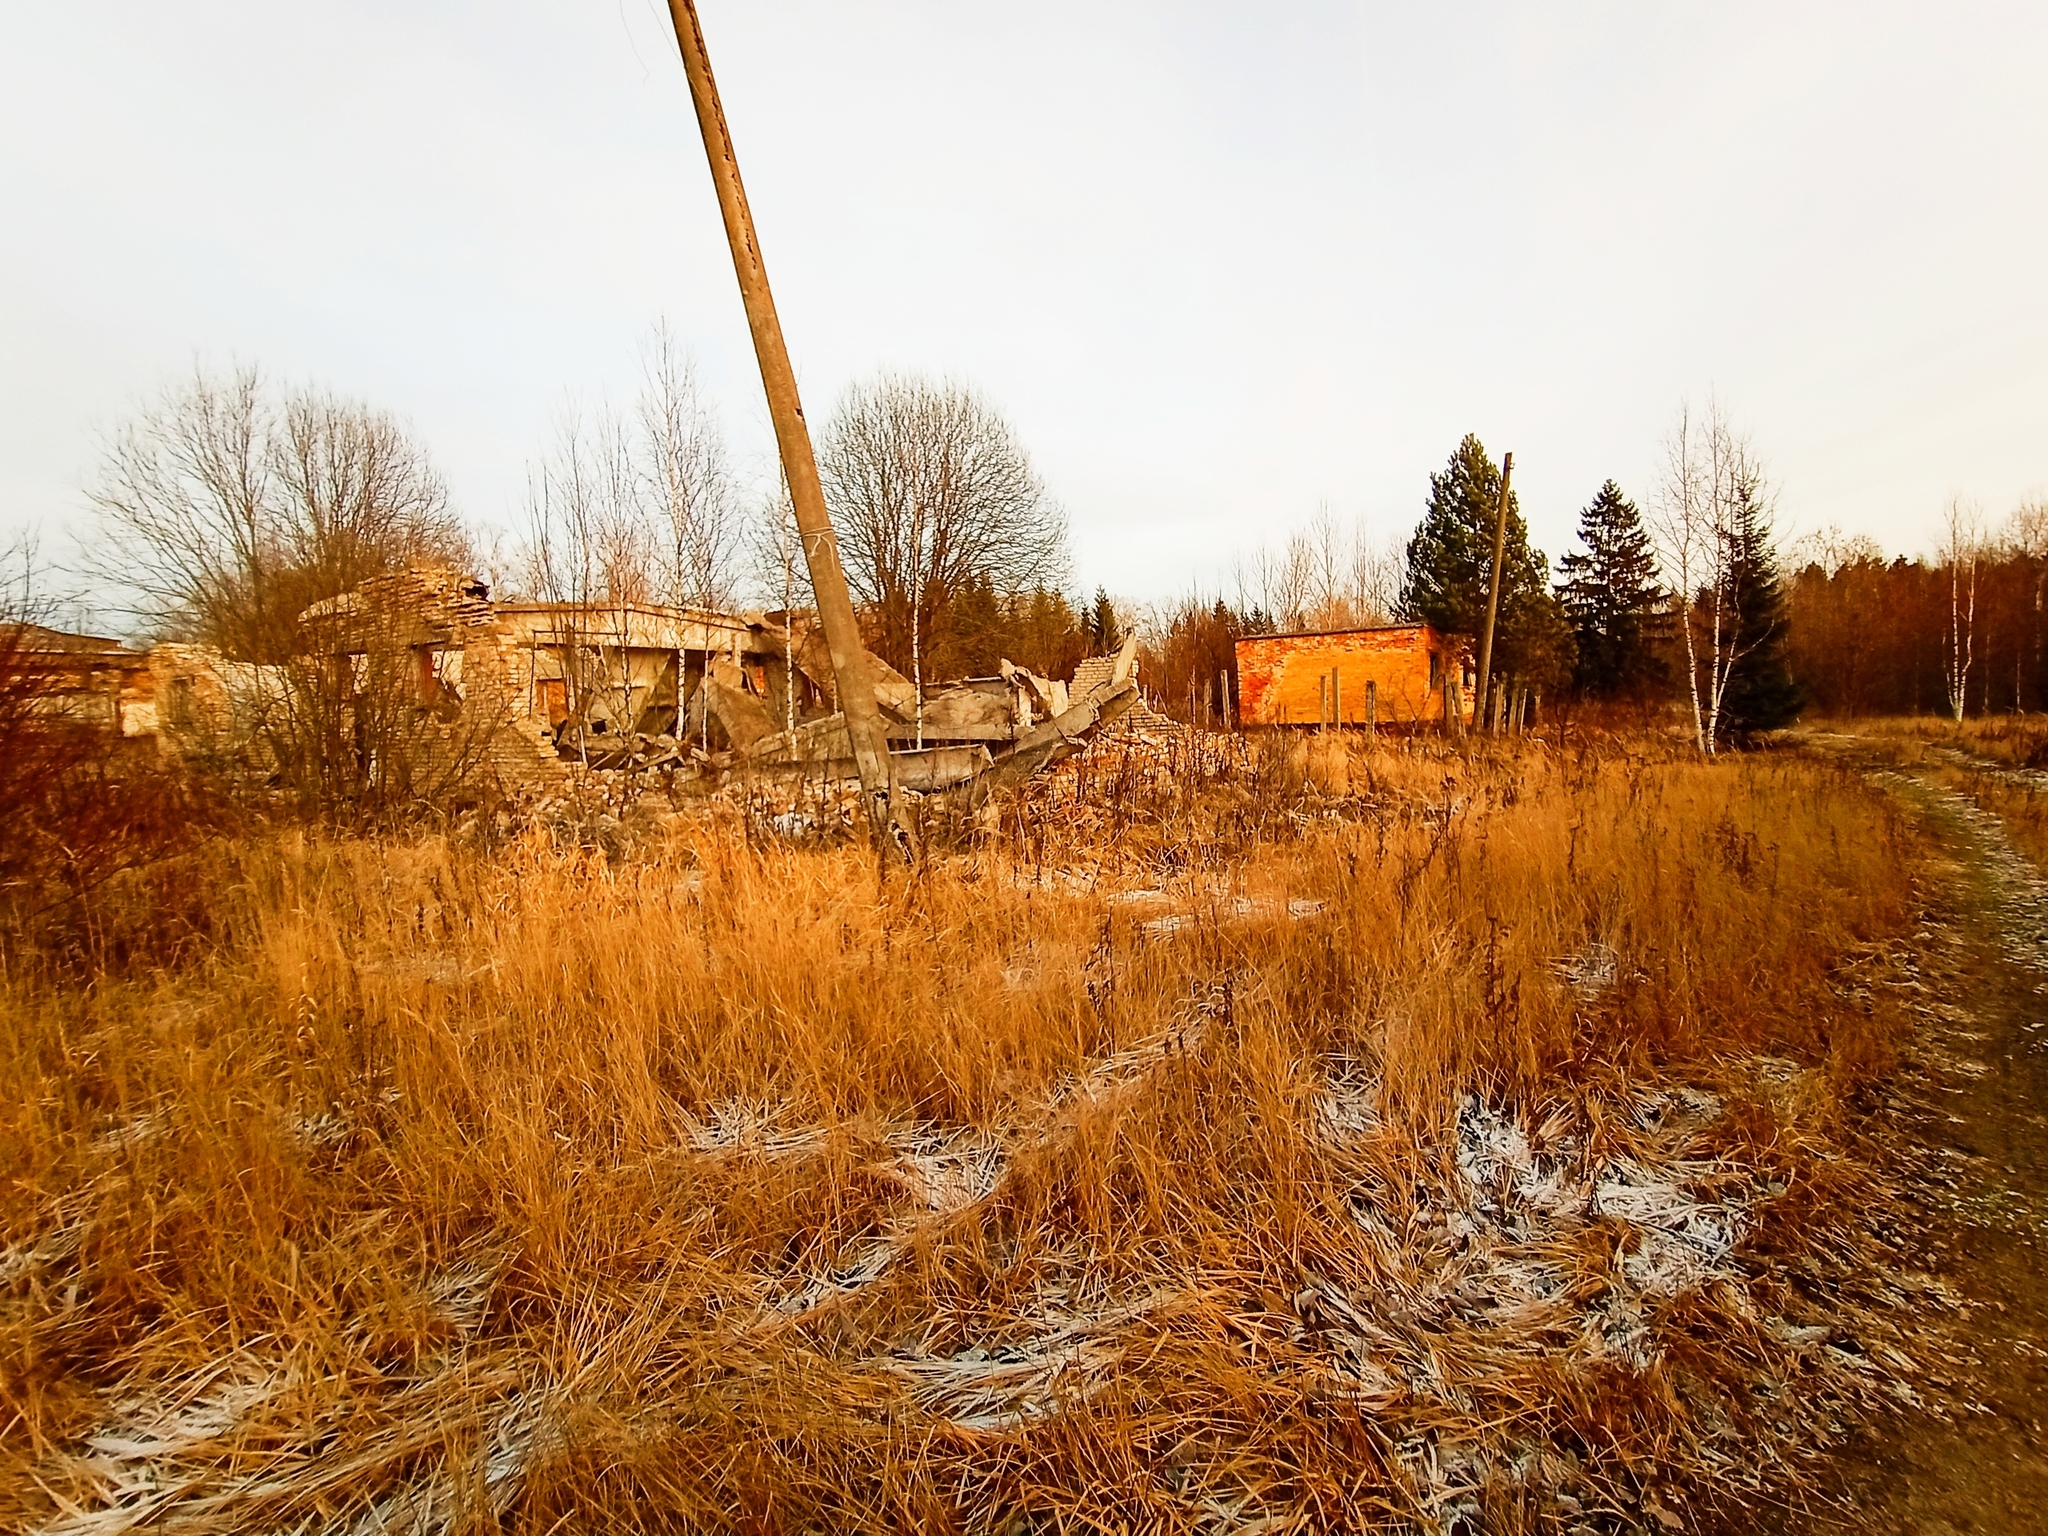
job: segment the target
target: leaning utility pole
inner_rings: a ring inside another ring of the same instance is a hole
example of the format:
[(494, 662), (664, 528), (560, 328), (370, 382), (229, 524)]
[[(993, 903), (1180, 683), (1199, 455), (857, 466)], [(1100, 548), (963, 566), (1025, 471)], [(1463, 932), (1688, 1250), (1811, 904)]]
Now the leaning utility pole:
[(817, 469), (813, 449), (756, 234), (698, 20), (694, 0), (668, 0), (670, 10), (717, 193), (758, 360), (800, 538), (832, 664), (839, 702), (878, 846), (892, 839), (906, 858), (915, 856), (915, 836), (905, 808), (896, 795), (885, 731)]
[(1512, 452), (1503, 455), (1502, 477), (1493, 548), (1486, 617), (1477, 672), (1475, 702), (1475, 726), (1482, 731), (1489, 729), (1489, 681), (1503, 570), (1512, 458)]

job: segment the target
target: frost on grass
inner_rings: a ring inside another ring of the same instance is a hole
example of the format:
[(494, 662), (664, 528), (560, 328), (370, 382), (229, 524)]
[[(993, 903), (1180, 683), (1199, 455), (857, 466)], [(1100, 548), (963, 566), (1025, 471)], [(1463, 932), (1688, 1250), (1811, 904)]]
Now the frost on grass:
[[(1393, 1179), (1381, 1154), (1392, 1140), (1375, 1063), (1337, 1056), (1314, 1063), (1295, 1133), (1344, 1190), (1338, 1247), (1350, 1247), (1349, 1273), (1305, 1255), (1292, 1275), (1142, 1268), (1074, 1243), (1029, 1290), (969, 1319), (945, 1315), (834, 1363), (877, 1394), (849, 1411), (877, 1425), (910, 1416), (946, 1434), (1005, 1441), (1100, 1406), (1175, 1359), (1192, 1375), (1220, 1361), (1267, 1412), (1345, 1415), (1375, 1426), (1401, 1508), (1441, 1529), (1480, 1519), (1486, 1489), (1519, 1488), (1568, 1515), (1586, 1490), (1584, 1469), (1541, 1436), (1501, 1430), (1501, 1402), (1529, 1392), (1598, 1395), (1615, 1372), (1638, 1380), (1664, 1369), (1672, 1309), (1682, 1302), (1747, 1328), (1814, 1382), (1849, 1377), (1900, 1396), (1911, 1363), (1853, 1347), (1855, 1319), (1789, 1320), (1750, 1300), (1743, 1246), (1765, 1187), (1754, 1171), (1691, 1153), (1694, 1136), (1723, 1113), (1720, 1097), (1695, 1087), (1637, 1087), (1604, 1108), (1623, 1136), (1594, 1143), (1583, 1104), (1514, 1105), (1468, 1094), (1422, 1166)], [(185, 1380), (134, 1382), (71, 1461), (69, 1487), (90, 1493), (48, 1528), (68, 1536), (106, 1536), (143, 1525), (430, 1533), (504, 1518), (540, 1467), (558, 1459), (594, 1371), (572, 1326), (559, 1360), (492, 1335), (493, 1298), (516, 1256), (503, 1244), (473, 1249), (419, 1279), (419, 1294), (445, 1322), (445, 1347), (367, 1409), (355, 1389), (303, 1362), (250, 1347)], [(1118, 1112), (1222, 1035), (1228, 989), (1196, 995), (1170, 1030), (1105, 1055), (991, 1123), (963, 1128), (921, 1121), (858, 1128), (871, 1182), (888, 1192), (884, 1219), (829, 1251), (737, 1279), (714, 1325), (733, 1357), (832, 1334), (834, 1319), (894, 1284), (906, 1258), (982, 1221), (1024, 1154), (1058, 1154), (1091, 1115)], [(853, 1128), (801, 1121), (786, 1104), (733, 1099), (704, 1106), (680, 1128), (684, 1154), (715, 1168), (817, 1156)], [(1190, 1529), (1290, 1528), (1303, 1514), (1280, 1492), (1168, 1471), (1179, 1523)], [(61, 1268), (78, 1239), (62, 1228), (0, 1256), (6, 1274)], [(1760, 1059), (1748, 1071), (1760, 1088), (1797, 1086), (1797, 1065)], [(343, 1140), (347, 1127), (316, 1115), (294, 1138), (311, 1149)], [(1707, 1432), (1695, 1454), (1727, 1459)]]
[[(906, 1192), (910, 1209), (877, 1238), (862, 1240), (821, 1268), (770, 1283), (772, 1312), (798, 1318), (865, 1288), (884, 1275), (919, 1238), (975, 1208), (995, 1193), (1019, 1151), (1051, 1147), (1071, 1136), (1078, 1108), (1114, 1103), (1138, 1091), (1161, 1064), (1198, 1047), (1214, 1012), (1227, 1004), (1227, 992), (1211, 988), (1194, 999), (1185, 1017), (1172, 1028), (1133, 1047), (1097, 1060), (1087, 1070), (1060, 1083), (1042, 1100), (985, 1129), (946, 1131), (925, 1124), (894, 1128), (883, 1137), (893, 1156), (875, 1170)], [(821, 1128), (809, 1133), (811, 1144), (822, 1143), (827, 1133)]]
[(1069, 1297), (1049, 1295), (1003, 1340), (978, 1343), (944, 1356), (911, 1350), (876, 1361), (879, 1368), (905, 1381), (919, 1409), (960, 1429), (979, 1432), (1008, 1432), (1086, 1401), (1102, 1390), (1133, 1345), (1134, 1324), (1180, 1299), (1178, 1290), (1163, 1289), (1130, 1301), (1073, 1311)]
[[(1393, 1311), (1420, 1318), (1450, 1317), (1492, 1326), (1501, 1321), (1575, 1335), (1593, 1357), (1612, 1358), (1640, 1374), (1659, 1357), (1643, 1323), (1645, 1309), (1740, 1275), (1731, 1264), (1759, 1185), (1732, 1165), (1658, 1155), (1647, 1145), (1640, 1155), (1593, 1160), (1571, 1109), (1557, 1106), (1536, 1122), (1470, 1094), (1459, 1106), (1451, 1161), (1456, 1177), (1418, 1186), (1407, 1227), (1424, 1235), (1408, 1273), (1411, 1291)], [(1320, 1103), (1325, 1136), (1339, 1130), (1354, 1141), (1370, 1126), (1356, 1111), (1364, 1096), (1342, 1073), (1334, 1076)], [(1640, 1106), (1662, 1123), (1680, 1106), (1696, 1125), (1719, 1113), (1716, 1097), (1687, 1088)], [(1614, 1261), (1603, 1274), (1585, 1274), (1585, 1236), (1603, 1231), (1613, 1237)], [(1353, 1212), (1362, 1228), (1385, 1240), (1397, 1230), (1386, 1213), (1355, 1197)], [(1427, 1369), (1406, 1372), (1411, 1385), (1428, 1385)]]
[[(1686, 1154), (1692, 1135), (1722, 1113), (1719, 1097), (1695, 1088), (1639, 1089), (1612, 1108), (1632, 1134), (1629, 1152), (1592, 1154), (1582, 1107), (1561, 1103), (1534, 1110), (1465, 1096), (1430, 1173), (1398, 1189), (1373, 1160), (1388, 1134), (1375, 1067), (1343, 1056), (1324, 1060), (1299, 1131), (1340, 1169), (1358, 1169), (1347, 1207), (1369, 1284), (1305, 1266), (1278, 1295), (1251, 1274), (1166, 1272), (1109, 1280), (1103, 1256), (1076, 1244), (1028, 1292), (971, 1324), (934, 1316), (923, 1334), (845, 1364), (888, 1390), (871, 1412), (912, 1412), (953, 1434), (1001, 1439), (1083, 1412), (1162, 1357), (1223, 1358), (1265, 1398), (1379, 1423), (1405, 1507), (1442, 1529), (1480, 1518), (1487, 1488), (1521, 1487), (1568, 1514), (1585, 1491), (1581, 1469), (1543, 1441), (1489, 1431), (1491, 1382), (1561, 1380), (1595, 1393), (1605, 1371), (1640, 1377), (1660, 1369), (1665, 1314), (1682, 1298), (1747, 1311), (1742, 1246), (1760, 1186), (1752, 1171)], [(585, 1365), (508, 1354), (487, 1332), (493, 1296), (515, 1256), (503, 1246), (478, 1246), (420, 1279), (420, 1293), (447, 1323), (448, 1346), (380, 1404), (378, 1435), (344, 1451), (337, 1406), (348, 1394), (295, 1361), (246, 1350), (182, 1381), (137, 1383), (71, 1462), (72, 1486), (93, 1492), (47, 1529), (62, 1536), (104, 1536), (142, 1526), (251, 1526), (424, 1536), (506, 1516), (537, 1467), (561, 1455)], [(912, 1122), (864, 1132), (873, 1176), (895, 1192), (884, 1226), (795, 1271), (761, 1274), (719, 1321), (735, 1349), (780, 1336), (888, 1283), (907, 1253), (978, 1214), (1002, 1189), (1021, 1153), (1059, 1148), (1085, 1109), (1114, 1108), (1146, 1090), (1163, 1067), (1201, 1049), (1229, 995), (1202, 994), (1172, 1030), (1099, 1059), (996, 1124), (967, 1128)], [(690, 1154), (713, 1162), (812, 1156), (841, 1128), (796, 1122), (784, 1105), (735, 1101), (709, 1107), (684, 1128)], [(1851, 1329), (1764, 1316), (1761, 1337), (1812, 1374), (1858, 1377), (1910, 1397), (1905, 1359), (1842, 1346)], [(1301, 1514), (1272, 1491), (1170, 1474), (1188, 1529), (1287, 1529)], [(65, 1237), (56, 1233), (39, 1248), (8, 1250), (13, 1269), (63, 1261)], [(1752, 1067), (1759, 1082), (1784, 1075), (1768, 1061)]]

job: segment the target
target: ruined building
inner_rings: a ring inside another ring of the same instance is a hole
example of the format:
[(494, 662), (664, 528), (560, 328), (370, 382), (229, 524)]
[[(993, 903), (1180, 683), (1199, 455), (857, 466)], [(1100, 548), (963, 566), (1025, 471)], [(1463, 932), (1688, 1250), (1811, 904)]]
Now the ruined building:
[(64, 632), (34, 624), (0, 625), (0, 647), (7, 669), (32, 691), (37, 712), (50, 720), (127, 738), (148, 738), (157, 731), (156, 692), (149, 655), (130, 649), (117, 639)]
[[(260, 767), (264, 742), (322, 732), (365, 759), (407, 752), (424, 767), (483, 768), (504, 788), (545, 794), (561, 785), (571, 767), (851, 778), (852, 759), (824, 640), (805, 613), (720, 611), (642, 603), (497, 602), (474, 577), (444, 567), (414, 567), (382, 577), (307, 609), (299, 618), (296, 656), (274, 664), (241, 663), (203, 646), (164, 644), (145, 654), (86, 637), (63, 637), (63, 705), (175, 754), (223, 754)], [(869, 659), (899, 781), (917, 789), (949, 788), (1006, 764), (991, 784), (1050, 763), (1136, 702), (1134, 645), (1090, 663), (1071, 685), (1004, 664), (1000, 675), (918, 689), (874, 655)]]
[(1442, 722), (1455, 716), (1470, 721), (1473, 676), (1469, 640), (1422, 624), (1249, 637), (1236, 641), (1239, 724), (1246, 726), (1366, 725), (1404, 727)]

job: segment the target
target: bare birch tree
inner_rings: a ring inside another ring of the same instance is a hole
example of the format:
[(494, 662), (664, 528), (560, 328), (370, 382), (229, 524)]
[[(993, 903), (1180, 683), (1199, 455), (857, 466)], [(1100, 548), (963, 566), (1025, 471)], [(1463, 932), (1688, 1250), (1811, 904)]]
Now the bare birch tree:
[(521, 567), (524, 584), (542, 600), (598, 605), (649, 603), (717, 608), (730, 602), (741, 533), (726, 442), (715, 411), (705, 396), (693, 360), (664, 324), (655, 326), (643, 351), (643, 384), (628, 414), (606, 404), (589, 413), (572, 403), (558, 416), (553, 443), (530, 473)]
[(1750, 647), (1743, 638), (1741, 585), (1729, 579), (1753, 529), (1768, 528), (1775, 499), (1762, 464), (1747, 436), (1733, 428), (1721, 403), (1711, 398), (1703, 417), (1684, 404), (1665, 444), (1662, 482), (1649, 519), (1674, 602), (1686, 660), (1686, 677), (1696, 745), (1705, 756), (1716, 753), (1720, 735), (1722, 705), (1730, 680)]
[(1978, 565), (1984, 542), (1982, 511), (1975, 504), (1960, 497), (1951, 497), (1944, 511), (1942, 541), (1938, 556), (1949, 577), (1950, 605), (1944, 640), (1943, 668), (1948, 704), (1957, 723), (1964, 719), (1969, 681), (1975, 658), (1975, 641)]
[(815, 606), (792, 501), (779, 479), (773, 494), (760, 502), (745, 528), (745, 543), (748, 565), (746, 584), (750, 595), (782, 615), (783, 690), (783, 730), (792, 732), (798, 723), (799, 675), (795, 657), (796, 612)]
[(725, 439), (688, 354), (663, 323), (654, 328), (643, 352), (643, 385), (629, 414), (606, 405), (587, 415), (575, 406), (564, 409), (548, 452), (530, 473), (521, 564), (525, 586), (536, 598), (560, 605), (554, 617), (562, 663), (567, 723), (581, 739), (609, 718), (627, 725), (638, 713), (624, 645), (636, 608), (651, 604), (718, 609), (730, 603), (741, 531)]
[(1279, 632), (1295, 632), (1306, 628), (1313, 581), (1312, 564), (1305, 542), (1296, 536), (1277, 549), (1265, 544), (1240, 560), (1233, 575), (1240, 612), (1261, 612)]
[(639, 434), (635, 455), (645, 494), (655, 508), (661, 554), (659, 574), (663, 600), (679, 607), (721, 608), (729, 601), (740, 529), (726, 444), (715, 413), (701, 390), (694, 363), (664, 323), (657, 326), (644, 352), (644, 384), (637, 406)]
[[(2048, 499), (2036, 496), (2023, 501), (2009, 516), (2006, 542), (2009, 548), (2033, 568), (2034, 579), (2031, 603), (2032, 621), (2032, 646), (2036, 668), (2040, 667), (2043, 645), (2044, 610), (2048, 610)], [(2022, 685), (2016, 671), (2015, 692), (2015, 710), (2020, 709)], [(2024, 666), (2024, 658), (2016, 658), (2016, 670)]]
[(558, 419), (554, 446), (529, 476), (523, 565), (525, 585), (535, 598), (558, 606), (550, 619), (560, 659), (567, 722), (580, 739), (595, 721), (627, 714), (630, 704), (623, 646), (616, 640), (628, 627), (633, 606), (650, 601), (660, 549), (657, 526), (634, 461), (633, 444), (623, 421), (607, 408), (590, 421), (571, 406)]
[(1327, 500), (1320, 502), (1312, 520), (1289, 539), (1290, 549), (1298, 548), (1306, 577), (1307, 599), (1304, 612), (1305, 628), (1346, 628), (1351, 618), (1352, 531), (1340, 526)]
[(1353, 587), (1361, 624), (1382, 624), (1391, 622), (1407, 579), (1405, 538), (1394, 533), (1375, 542), (1362, 521), (1355, 536), (1353, 562)]

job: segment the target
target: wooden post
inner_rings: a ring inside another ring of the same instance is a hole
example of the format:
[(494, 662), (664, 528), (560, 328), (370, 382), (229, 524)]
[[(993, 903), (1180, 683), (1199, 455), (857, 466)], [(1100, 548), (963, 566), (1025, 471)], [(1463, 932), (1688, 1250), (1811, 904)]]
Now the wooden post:
[(1340, 728), (1344, 725), (1342, 710), (1340, 669), (1334, 666), (1331, 670), (1331, 690), (1333, 723)]
[(1502, 478), (1488, 591), (1487, 608), (1477, 675), (1475, 696), (1484, 714), (1489, 704), (1490, 675), (1504, 561), (1506, 519), (1508, 515), (1512, 456), (1510, 452), (1503, 455)]
[(916, 837), (906, 804), (897, 795), (885, 731), (822, 488), (796, 383), (693, 0), (669, 0), (669, 7), (719, 201), (808, 570), (832, 664), (835, 686), (877, 844), (892, 840), (907, 861), (916, 857)]
[(1376, 681), (1368, 679), (1366, 686), (1365, 711), (1365, 725), (1368, 733), (1376, 733)]

